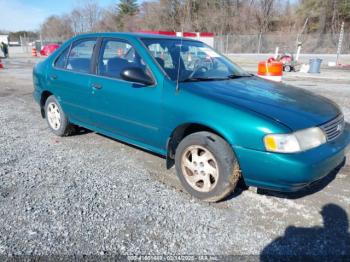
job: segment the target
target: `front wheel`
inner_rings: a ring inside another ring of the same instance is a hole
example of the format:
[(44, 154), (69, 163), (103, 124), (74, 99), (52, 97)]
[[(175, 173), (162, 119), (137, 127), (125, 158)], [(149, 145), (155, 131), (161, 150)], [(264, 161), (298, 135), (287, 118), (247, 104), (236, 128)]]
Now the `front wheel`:
[(176, 150), (175, 159), (176, 171), (182, 185), (190, 194), (204, 201), (211, 202), (216, 202), (224, 198), (234, 190), (240, 177), (240, 171), (238, 163), (232, 149), (226, 141), (219, 136), (209, 132), (198, 132), (185, 137), (181, 142)]
[(45, 114), (48, 125), (53, 133), (54, 133), (59, 136), (67, 136), (71, 134), (73, 132), (74, 128), (72, 124), (70, 124), (57, 99), (52, 95), (48, 97), (45, 103)]

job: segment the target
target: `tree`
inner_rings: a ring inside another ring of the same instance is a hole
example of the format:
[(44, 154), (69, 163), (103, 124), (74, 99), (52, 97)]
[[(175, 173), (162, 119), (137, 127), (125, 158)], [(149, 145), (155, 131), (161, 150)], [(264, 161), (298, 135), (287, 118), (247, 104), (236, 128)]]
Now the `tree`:
[(160, 6), (159, 15), (161, 29), (163, 29), (173, 31), (181, 31), (183, 26), (184, 21), (181, 21), (182, 17), (183, 17), (182, 10), (182, 5), (180, 0), (160, 0), (159, 3)]
[(117, 29), (116, 20), (117, 20), (115, 12), (112, 10), (104, 9), (106, 10), (102, 10), (101, 15), (102, 19), (100, 19), (100, 20), (95, 27), (96, 31), (108, 32), (112, 32), (117, 31)]
[(312, 32), (319, 32), (320, 34), (328, 32), (336, 33), (339, 31), (341, 22), (344, 21), (350, 21), (350, 0), (321, 0), (323, 1), (315, 0), (301, 0), (300, 4), (297, 11), (298, 16), (304, 21), (306, 17), (310, 17), (310, 22), (308, 26), (308, 30)]
[(258, 47), (257, 52), (260, 53), (261, 44), (262, 38), (262, 34), (269, 30), (268, 29), (271, 21), (271, 20), (273, 13), (274, 1), (276, 0), (258, 0), (256, 4), (256, 19), (258, 27), (259, 36), (258, 37)]
[[(66, 17), (56, 15), (56, 24), (51, 23), (53, 18), (47, 20), (43, 28), (47, 35), (53, 35), (59, 31), (67, 31), (62, 35), (69, 35), (69, 27), (73, 34), (98, 31), (133, 31), (141, 29), (150, 30), (189, 31), (203, 31), (212, 32), (217, 35), (252, 34), (258, 34), (261, 46), (264, 39), (262, 35), (269, 32), (297, 32), (298, 28), (301, 28), (308, 17), (307, 32), (318, 32), (322, 34), (332, 32), (334, 42), (339, 34), (341, 22), (350, 23), (350, 0), (246, 0), (151, 0), (145, 1), (139, 6), (137, 0), (120, 0), (111, 8), (101, 8), (96, 0), (84, 0), (82, 5), (76, 8)], [(46, 27), (54, 29), (46, 29)]]
[(72, 30), (70, 18), (66, 15), (62, 16), (52, 16), (48, 17), (42, 25), (41, 28), (41, 32), (44, 39), (58, 41), (64, 41), (71, 37), (72, 37), (73, 33), (73, 30)]
[(87, 2), (86, 3), (82, 8), (82, 13), (85, 20), (86, 26), (86, 31), (91, 32), (95, 31), (96, 28), (95, 28), (101, 18), (101, 9), (97, 2), (93, 0), (91, 0)]
[(274, 1), (276, 0), (260, 0), (256, 2), (256, 19), (259, 33), (263, 33), (267, 31), (269, 27), (273, 13), (274, 9)]
[(75, 35), (85, 32), (85, 25), (83, 16), (80, 9), (75, 8), (70, 14), (70, 19), (72, 28)]
[(127, 15), (132, 16), (136, 14), (138, 12), (139, 8), (139, 7), (136, 0), (120, 0), (117, 6), (117, 10), (119, 15)]
[(79, 34), (81, 33), (97, 31), (97, 27), (100, 23), (102, 19), (101, 15), (102, 11), (100, 7), (95, 0), (89, 0), (84, 3), (86, 4), (81, 7), (80, 7), (73, 9), (69, 16), (71, 21), (74, 34)]
[(139, 7), (136, 0), (120, 0), (118, 4), (117, 5), (117, 14), (116, 18), (117, 26), (118, 30), (123, 31), (128, 30), (129, 32), (130, 28), (130, 25), (135, 25), (134, 23), (130, 23), (131, 21), (129, 20), (134, 20), (134, 16), (139, 12)]

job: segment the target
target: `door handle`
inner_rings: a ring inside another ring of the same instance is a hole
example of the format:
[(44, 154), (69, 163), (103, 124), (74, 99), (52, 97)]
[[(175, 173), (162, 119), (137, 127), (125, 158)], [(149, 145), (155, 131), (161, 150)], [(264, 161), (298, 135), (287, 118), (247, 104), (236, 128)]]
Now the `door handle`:
[(57, 75), (50, 75), (50, 79), (52, 80), (56, 80), (57, 79)]
[(94, 89), (102, 89), (102, 85), (101, 84), (93, 83), (92, 86)]

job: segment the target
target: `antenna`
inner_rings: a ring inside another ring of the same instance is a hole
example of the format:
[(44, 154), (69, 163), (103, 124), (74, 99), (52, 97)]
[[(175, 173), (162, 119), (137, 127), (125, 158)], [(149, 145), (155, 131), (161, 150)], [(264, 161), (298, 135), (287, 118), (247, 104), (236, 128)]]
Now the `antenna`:
[(181, 37), (180, 46), (179, 52), (178, 63), (177, 79), (176, 86), (176, 92), (180, 91), (179, 90), (179, 82), (180, 70), (180, 66), (181, 52), (183, 41), (183, 31), (184, 31), (182, 27)]

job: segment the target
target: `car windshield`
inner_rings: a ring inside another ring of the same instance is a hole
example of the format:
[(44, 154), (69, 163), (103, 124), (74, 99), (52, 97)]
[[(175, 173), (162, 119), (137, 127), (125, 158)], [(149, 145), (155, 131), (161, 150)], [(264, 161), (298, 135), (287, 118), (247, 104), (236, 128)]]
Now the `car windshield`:
[(197, 41), (176, 39), (154, 39), (148, 38), (142, 40), (160, 66), (161, 66), (171, 80), (176, 81), (177, 79), (181, 82), (192, 81), (207, 81), (232, 79), (240, 77), (247, 77), (252, 75), (242, 69), (231, 61), (214, 50), (205, 44)]

